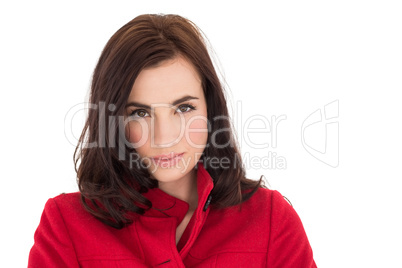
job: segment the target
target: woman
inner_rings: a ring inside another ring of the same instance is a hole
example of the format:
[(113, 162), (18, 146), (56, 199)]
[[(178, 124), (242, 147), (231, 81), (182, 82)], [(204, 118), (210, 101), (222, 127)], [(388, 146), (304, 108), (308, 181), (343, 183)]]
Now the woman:
[(245, 178), (245, 173), (232, 131), (223, 90), (210, 58), (200, 30), (191, 21), (176, 15), (140, 15), (119, 29), (106, 44), (93, 75), (90, 98), (91, 108), (75, 155), (79, 192), (59, 195), (46, 203), (29, 258), (29, 267), (262, 267), (316, 267), (308, 240), (298, 215), (278, 192), (266, 189), (260, 182)]

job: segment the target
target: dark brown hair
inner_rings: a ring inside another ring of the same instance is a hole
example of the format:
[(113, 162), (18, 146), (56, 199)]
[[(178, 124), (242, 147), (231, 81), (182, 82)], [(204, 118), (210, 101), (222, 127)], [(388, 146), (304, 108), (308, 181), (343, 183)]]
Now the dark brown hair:
[[(214, 187), (211, 193), (212, 199), (211, 205), (216, 208), (222, 208), (239, 204), (251, 197), (261, 185), (261, 181), (248, 180), (245, 176), (245, 172), (228, 117), (228, 110), (223, 88), (215, 70), (207, 49), (206, 41), (201, 31), (189, 20), (177, 15), (161, 15), (148, 14), (138, 16), (118, 30), (110, 39), (103, 50), (93, 74), (89, 102), (94, 106), (89, 111), (85, 125), (74, 154), (74, 160), (82, 203), (87, 210), (101, 221), (116, 228), (121, 228), (128, 224), (132, 223), (131, 212), (142, 214), (153, 205), (141, 194), (151, 188), (157, 187), (157, 181), (152, 178), (146, 169), (128, 166), (128, 154), (136, 151), (128, 145), (124, 132), (113, 118), (124, 115), (125, 106), (135, 80), (142, 69), (156, 66), (162, 62), (181, 55), (191, 62), (200, 75), (206, 100), (208, 119), (210, 126), (207, 144), (201, 159), (214, 182)], [(213, 158), (218, 159), (227, 158), (230, 166), (226, 168), (214, 168), (208, 161)]]

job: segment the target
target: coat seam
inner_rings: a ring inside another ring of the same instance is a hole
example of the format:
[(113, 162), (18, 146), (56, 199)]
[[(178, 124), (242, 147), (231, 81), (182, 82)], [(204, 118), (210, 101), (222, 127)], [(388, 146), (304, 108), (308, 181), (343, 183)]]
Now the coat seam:
[(190, 252), (187, 254), (191, 256), (191, 257), (200, 261), (208, 259), (212, 257), (217, 256), (220, 254), (235, 253), (240, 253), (257, 254), (264, 254), (268, 251), (266, 249), (254, 250), (252, 251), (242, 250), (238, 249), (240, 250), (224, 250), (215, 252), (203, 258), (202, 258), (195, 256)]
[(140, 259), (127, 255), (112, 255), (108, 257), (106, 256), (100, 255), (102, 256), (96, 255), (91, 255), (93, 256), (82, 257), (78, 259), (82, 262), (89, 261), (107, 261), (111, 260), (113, 261), (130, 260), (138, 260)]
[(272, 222), (273, 204), (273, 193), (271, 193), (270, 212), (269, 224), (268, 241), (267, 245), (266, 260), (266, 265), (264, 266), (268, 266), (269, 255), (268, 253), (270, 249), (271, 242), (272, 236)]
[(215, 260), (214, 267), (218, 267), (217, 266), (218, 255), (215, 255)]
[(141, 258), (145, 263), (145, 255), (143, 247), (141, 242), (139, 241), (141, 241), (139, 237), (138, 230), (137, 226), (138, 222), (137, 220), (134, 220), (133, 225), (134, 229), (133, 232), (134, 232), (138, 242), (137, 243), (139, 246), (141, 252), (142, 258)]
[(74, 251), (77, 262), (79, 265), (79, 259), (72, 239), (68, 228), (67, 227), (64, 217), (56, 201), (57, 200), (52, 199), (52, 200), (54, 203), (59, 213), (62, 220), (64, 226), (67, 232), (67, 234), (68, 236)]
[(173, 235), (170, 236), (173, 240), (171, 244), (172, 245), (174, 245), (174, 247), (171, 247), (171, 251), (173, 256), (176, 261), (175, 263), (178, 268), (180, 268), (179, 262), (183, 264), (183, 261), (177, 249), (176, 244), (176, 225), (174, 221), (171, 221), (172, 225), (172, 229)]

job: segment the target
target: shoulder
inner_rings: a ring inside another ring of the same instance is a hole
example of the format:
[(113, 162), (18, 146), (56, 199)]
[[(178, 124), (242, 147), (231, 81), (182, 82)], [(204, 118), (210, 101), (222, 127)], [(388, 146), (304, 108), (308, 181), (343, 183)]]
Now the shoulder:
[(84, 208), (81, 201), (81, 192), (73, 192), (71, 193), (63, 193), (48, 199), (45, 205), (44, 212), (49, 218), (58, 218), (69, 228), (76, 226), (78, 226), (83, 223), (88, 223), (99, 224), (99, 221)]
[(268, 232), (270, 226), (273, 221), (281, 221), (279, 215), (288, 213), (293, 209), (279, 191), (263, 188), (258, 188), (258, 190), (248, 199), (241, 204), (221, 209), (212, 208), (210, 212), (209, 219), (215, 226), (217, 221), (223, 225), (228, 225), (233, 226), (233, 223), (239, 223), (240, 227), (238, 228), (243, 228), (245, 222), (251, 228), (262, 228), (257, 232)]
[(119, 231), (105, 224), (99, 220), (85, 209), (81, 201), (81, 193), (77, 192), (73, 193), (65, 193), (48, 199), (43, 212), (41, 222), (38, 228), (43, 232), (53, 234), (64, 239), (70, 240), (76, 251), (79, 256), (84, 256), (92, 253), (90, 251), (89, 245), (97, 246), (95, 245), (102, 243), (102, 239), (111, 241), (114, 234)]
[(267, 232), (267, 235), (278, 228), (284, 228), (295, 229), (302, 231), (303, 229), (301, 220), (293, 207), (279, 191), (265, 188), (259, 188), (250, 198), (241, 204), (227, 209), (223, 212), (216, 211), (215, 214), (222, 213), (224, 217), (231, 216), (227, 219), (238, 221), (238, 222), (243, 221), (247, 222), (249, 226), (260, 229), (259, 232)]
[(260, 188), (250, 199), (244, 203), (244, 206), (248, 206), (247, 210), (258, 211), (257, 213), (264, 213), (269, 220), (271, 227), (275, 227), (276, 224), (280, 225), (282, 222), (286, 221), (288, 225), (292, 225), (298, 228), (302, 227), (301, 220), (299, 216), (289, 201), (278, 191), (264, 188)]
[(288, 209), (292, 208), (292, 207), (289, 202), (285, 198), (279, 191), (265, 188), (259, 188), (250, 199), (243, 203), (242, 206), (248, 207), (252, 207), (256, 209), (260, 209), (264, 211), (264, 213), (271, 210), (273, 208), (277, 208)]
[(80, 203), (80, 200), (81, 196), (80, 192), (74, 192), (70, 193), (62, 193), (49, 199), (61, 206), (68, 205), (74, 206), (78, 204), (76, 203)]
[(74, 192), (72, 193), (63, 193), (48, 199), (45, 205), (45, 210), (49, 209), (53, 210), (57, 210), (61, 213), (79, 212), (81, 210), (80, 208), (84, 209), (81, 204), (80, 200), (81, 196), (79, 192)]

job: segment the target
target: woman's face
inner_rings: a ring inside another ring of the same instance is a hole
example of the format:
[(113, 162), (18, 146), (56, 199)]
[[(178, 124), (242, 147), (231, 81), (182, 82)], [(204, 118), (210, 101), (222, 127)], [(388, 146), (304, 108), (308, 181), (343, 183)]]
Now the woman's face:
[(133, 144), (139, 156), (133, 156), (130, 160), (133, 165), (140, 164), (147, 167), (154, 178), (161, 182), (170, 182), (179, 180), (188, 176), (200, 158), (206, 145), (208, 135), (207, 108), (200, 78), (192, 64), (181, 56), (171, 60), (164, 61), (156, 67), (142, 70), (138, 76), (133, 86), (127, 102), (126, 113), (130, 120), (126, 128), (127, 140)]

